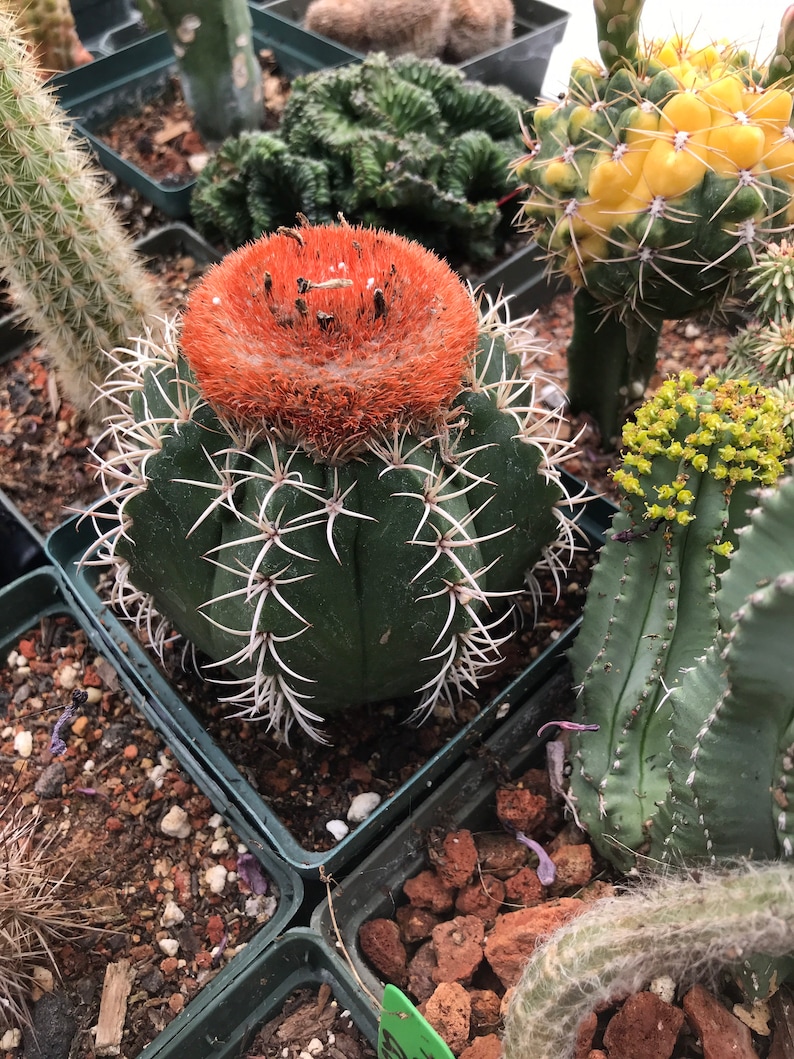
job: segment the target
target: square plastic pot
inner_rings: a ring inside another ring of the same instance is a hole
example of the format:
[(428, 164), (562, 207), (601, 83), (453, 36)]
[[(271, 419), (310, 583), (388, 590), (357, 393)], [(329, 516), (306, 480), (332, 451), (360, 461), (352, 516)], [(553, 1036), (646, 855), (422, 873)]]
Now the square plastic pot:
[(71, 7), (77, 32), (86, 49), (96, 56), (104, 54), (104, 39), (109, 32), (129, 21), (134, 16), (134, 9), (130, 0), (71, 0)]
[(243, 966), (238, 964), (233, 980), (225, 989), (205, 998), (200, 994), (141, 1055), (147, 1059), (238, 1059), (253, 1040), (259, 1028), (279, 1013), (286, 1000), (296, 989), (329, 986), (341, 1010), (348, 1010), (353, 1022), (375, 1047), (378, 1030), (376, 1013), (342, 960), (319, 941), (311, 930), (304, 928), (292, 928), (265, 950), (261, 950)]
[[(85, 138), (103, 166), (126, 184), (136, 189), (170, 218), (188, 217), (194, 179), (175, 188), (154, 180), (103, 142), (99, 131), (122, 114), (131, 112), (163, 92), (177, 68), (169, 38), (164, 31), (145, 37), (141, 40), (93, 62), (58, 75), (49, 82), (55, 89), (61, 105), (73, 120), (76, 133)], [(356, 60), (355, 54), (332, 42), (307, 34), (294, 24), (266, 11), (251, 7), (254, 43), (257, 49), (270, 48), (274, 53), (280, 70), (289, 78), (318, 69), (343, 65)]]
[[(515, 13), (513, 38), (508, 44), (482, 53), (457, 65), (468, 78), (490, 84), (504, 84), (532, 103), (540, 93), (553, 48), (563, 39), (570, 13), (540, 0), (514, 0)], [(301, 25), (311, 0), (274, 0), (263, 8)]]
[[(47, 540), (46, 552), (71, 592), (78, 598), (118, 659), (145, 694), (144, 710), (160, 730), (168, 730), (167, 740), (177, 759), (194, 778), (201, 776), (242, 813), (261, 840), (270, 843), (293, 869), (308, 879), (319, 879), (323, 871), (339, 875), (437, 786), (473, 745), (478, 744), (510, 712), (526, 700), (556, 667), (575, 636), (576, 623), (564, 633), (400, 787), (330, 851), (318, 852), (303, 847), (256, 789), (246, 779), (164, 677), (130, 631), (96, 592), (96, 567), (79, 567), (79, 560), (96, 538), (92, 520), (74, 518), (55, 530)], [(615, 509), (609, 502), (593, 497), (578, 522), (595, 550), (603, 541), (603, 534)], [(581, 491), (581, 483), (569, 478), (571, 495)]]
[[(340, 939), (363, 985), (380, 1001), (385, 984), (364, 959), (358, 941), (359, 927), (372, 918), (392, 918), (406, 881), (428, 866), (426, 861), (427, 833), (434, 827), (446, 832), (465, 828), (473, 832), (494, 829), (497, 784), (493, 776), (492, 761), (506, 762), (510, 775), (516, 778), (532, 767), (543, 768), (542, 741), (535, 733), (544, 722), (568, 714), (574, 696), (568, 664), (561, 659), (548, 678), (486, 743), (486, 752), (461, 766), (360, 864), (355, 872), (340, 880), (328, 899), (318, 904), (311, 918), (312, 929), (331, 947), (337, 947)], [(333, 905), (334, 919), (330, 913), (329, 900)]]

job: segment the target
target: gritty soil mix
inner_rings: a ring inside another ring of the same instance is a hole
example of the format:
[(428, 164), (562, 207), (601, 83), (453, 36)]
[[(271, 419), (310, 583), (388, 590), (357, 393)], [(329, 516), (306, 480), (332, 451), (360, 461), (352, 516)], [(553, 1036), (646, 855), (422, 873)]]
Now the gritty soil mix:
[(348, 1012), (341, 1008), (333, 996), (329, 985), (324, 984), (317, 990), (297, 989), (285, 1002), (280, 1012), (262, 1026), (244, 1054), (244, 1059), (270, 1059), (277, 1056), (281, 1059), (303, 1059), (307, 1056), (320, 1056), (324, 1059), (375, 1059), (376, 1052), (369, 1041), (358, 1028)]

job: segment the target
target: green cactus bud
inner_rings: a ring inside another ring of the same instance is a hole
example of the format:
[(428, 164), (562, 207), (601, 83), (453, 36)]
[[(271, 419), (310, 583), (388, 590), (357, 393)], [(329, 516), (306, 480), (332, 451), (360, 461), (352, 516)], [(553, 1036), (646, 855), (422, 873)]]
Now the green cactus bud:
[(283, 732), (294, 721), (312, 733), (321, 715), (345, 706), (418, 693), (417, 716), (475, 681), (500, 656), (502, 601), (521, 590), (526, 574), (539, 560), (552, 564), (570, 537), (557, 505), (563, 496), (555, 461), (567, 446), (556, 436), (561, 419), (537, 408), (533, 381), (521, 375), (522, 328), (500, 323), (495, 309), (480, 319), (470, 294), (444, 262), (417, 245), (390, 233), (346, 226), (287, 230), (230, 254), (191, 295), (177, 347), (174, 334), (160, 351), (144, 344), (136, 362), (118, 374), (120, 413), (110, 427), (115, 454), (103, 469), (117, 521), (103, 539), (117, 578), (116, 592), (128, 613), (159, 611), (209, 657), (209, 675), (224, 664), (241, 690), (227, 695), (249, 717), (260, 717)]
[(638, 410), (635, 422), (624, 427), (625, 458), (614, 478), (626, 495), (614, 522), (612, 537), (602, 550), (589, 592), (581, 630), (570, 653), (575, 682), (583, 684), (575, 720), (600, 726), (599, 733), (572, 733), (575, 767), (570, 783), (580, 819), (600, 853), (625, 869), (656, 832), (658, 810), (667, 793), (673, 707), (669, 691), (681, 683), (682, 676), (713, 643), (720, 627), (713, 597), (741, 527), (747, 523), (756, 488), (774, 483), (783, 470), (782, 460), (789, 448), (778, 403), (748, 382), (721, 382), (712, 377), (696, 388), (692, 372), (662, 384), (657, 395)]
[(3, 208), (0, 212), (0, 266), (15, 303), (43, 340), (64, 391), (76, 408), (98, 422), (113, 408), (107, 401), (93, 404), (111, 366), (103, 351), (124, 345), (129, 337), (151, 328), (153, 340), (158, 338), (160, 309), (154, 284), (143, 268), (124, 229), (111, 208), (98, 171), (71, 132), (70, 122), (57, 106), (51, 90), (42, 84), (37, 66), (14, 29), (12, 17), (0, 11), (0, 119), (5, 133), (0, 141), (0, 170), (3, 174)]
[(677, 874), (661, 879), (645, 880), (625, 894), (595, 902), (591, 908), (562, 927), (532, 954), (512, 995), (506, 1018), (503, 1044), (505, 1059), (573, 1059), (579, 1024), (591, 1011), (647, 987), (655, 976), (669, 975), (684, 989), (735, 965), (739, 952), (744, 959), (760, 954), (779, 958), (794, 950), (794, 869), (791, 865), (776, 864), (760, 866), (746, 865), (720, 873), (702, 871), (695, 877)]

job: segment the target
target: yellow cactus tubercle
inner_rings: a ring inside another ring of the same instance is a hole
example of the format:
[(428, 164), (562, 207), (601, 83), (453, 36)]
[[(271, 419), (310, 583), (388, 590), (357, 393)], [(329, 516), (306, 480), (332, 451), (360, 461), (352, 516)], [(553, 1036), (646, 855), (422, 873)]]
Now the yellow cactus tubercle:
[(714, 127), (709, 134), (708, 140), (709, 156), (708, 160), (713, 171), (719, 175), (734, 175), (740, 170), (753, 170), (762, 160), (766, 150), (766, 140), (763, 129), (759, 125), (735, 121), (730, 124), (725, 124)]
[(794, 182), (794, 129), (787, 127), (788, 131), (784, 131), (782, 135), (767, 137), (765, 145), (766, 149), (762, 159), (764, 165), (773, 176), (788, 182)]

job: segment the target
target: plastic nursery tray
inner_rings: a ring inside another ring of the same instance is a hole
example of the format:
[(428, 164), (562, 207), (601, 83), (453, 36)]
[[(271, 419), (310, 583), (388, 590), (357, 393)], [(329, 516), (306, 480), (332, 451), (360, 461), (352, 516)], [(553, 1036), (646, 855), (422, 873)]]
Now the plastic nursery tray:
[[(241, 1059), (259, 1027), (279, 1013), (285, 1002), (296, 989), (328, 985), (341, 1011), (348, 1011), (355, 1024), (375, 1047), (378, 1031), (377, 1016), (347, 967), (338, 956), (319, 941), (311, 930), (304, 928), (292, 928), (265, 951), (260, 950), (244, 967), (239, 967), (230, 986), (197, 1007), (195, 999), (142, 1054), (149, 1059)], [(183, 1019), (190, 1012), (191, 1018)]]
[(23, 575), (43, 566), (46, 562), (44, 551), (44, 540), (3, 491), (0, 491), (0, 588), (4, 587)]
[[(22, 576), (0, 591), (0, 656), (5, 657), (24, 633), (48, 617), (67, 614), (83, 629), (93, 650), (107, 658), (115, 668), (122, 686), (149, 723), (168, 742), (169, 734), (157, 722), (157, 718), (141, 707), (141, 690), (121, 666), (115, 653), (109, 650), (106, 639), (86, 615), (52, 567), (46, 566)], [(223, 789), (213, 784), (209, 778), (193, 776), (194, 780), (211, 802), (215, 810), (223, 816), (260, 862), (265, 872), (278, 886), (280, 898), (276, 913), (256, 934), (250, 943), (228, 966), (241, 959), (243, 965), (260, 949), (264, 947), (283, 931), (295, 917), (302, 903), (304, 890), (302, 880), (266, 847), (229, 801)], [(225, 987), (231, 975), (225, 968), (206, 988), (214, 996)]]
[[(570, 13), (539, 0), (514, 0), (515, 13), (513, 39), (508, 44), (482, 53), (457, 65), (468, 78), (490, 84), (506, 85), (532, 103), (540, 93), (553, 48), (563, 39)], [(310, 0), (275, 0), (263, 6), (266, 11), (272, 12), (301, 25)]]
[[(189, 216), (194, 179), (175, 188), (154, 180), (137, 167), (128, 162), (101, 140), (99, 130), (111, 123), (121, 114), (128, 113), (163, 92), (177, 67), (168, 35), (159, 31), (112, 54), (53, 77), (49, 82), (56, 91), (61, 105), (73, 120), (76, 133), (85, 138), (103, 166), (142, 194), (168, 216), (176, 218)], [(280, 69), (289, 78), (318, 69), (343, 65), (357, 59), (355, 54), (337, 44), (306, 33), (298, 27), (276, 15), (251, 6), (254, 44), (257, 49), (271, 48)]]
[(543, 765), (539, 752), (544, 742), (535, 735), (541, 724), (569, 711), (573, 696), (569, 666), (561, 660), (550, 677), (499, 730), (486, 741), (486, 754), (465, 763), (396, 829), (382, 841), (378, 848), (331, 892), (336, 929), (331, 918), (328, 899), (319, 904), (311, 917), (311, 927), (330, 947), (338, 947), (340, 939), (363, 985), (378, 999), (382, 997), (384, 984), (362, 956), (358, 940), (359, 927), (367, 920), (380, 917), (392, 918), (405, 882), (426, 867), (426, 835), (432, 827), (441, 827), (445, 832), (465, 828), (475, 832), (494, 829), (496, 784), (491, 765), (494, 758), (507, 764), (511, 776), (517, 777), (529, 768)]
[[(465, 755), (469, 748), (477, 744), (510, 712), (530, 696), (556, 666), (575, 636), (577, 624), (567, 630), (405, 783), (330, 851), (318, 852), (304, 848), (254, 787), (249, 783), (154, 664), (153, 659), (95, 591), (96, 567), (78, 567), (79, 560), (96, 538), (92, 520), (75, 517), (56, 529), (47, 540), (47, 555), (74, 596), (79, 599), (108, 642), (110, 648), (140, 687), (143, 697), (142, 710), (166, 737), (170, 747), (184, 768), (199, 782), (199, 778), (223, 791), (225, 797), (243, 813), (260, 840), (269, 842), (292, 868), (305, 877), (317, 879), (324, 870), (338, 876), (428, 794)], [(598, 548), (615, 508), (611, 503), (594, 497), (578, 521), (592, 548)], [(583, 484), (567, 476), (572, 496), (581, 491)]]

